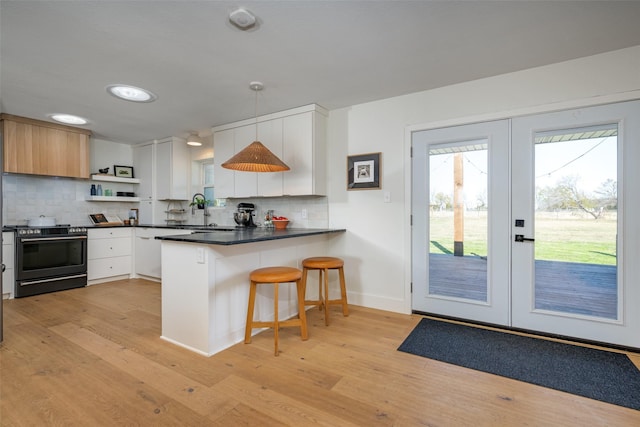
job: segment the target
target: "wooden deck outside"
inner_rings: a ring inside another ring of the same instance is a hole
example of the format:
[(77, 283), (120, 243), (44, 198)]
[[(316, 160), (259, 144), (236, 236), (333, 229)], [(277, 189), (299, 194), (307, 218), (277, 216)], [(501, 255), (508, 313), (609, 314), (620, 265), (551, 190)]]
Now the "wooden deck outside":
[[(616, 266), (537, 260), (535, 264), (535, 293), (537, 309), (591, 316), (610, 319), (617, 319), (617, 287)], [(475, 256), (458, 257), (446, 254), (430, 254), (429, 267), (429, 280), (430, 294), (482, 301), (487, 301), (487, 262), (483, 257)]]

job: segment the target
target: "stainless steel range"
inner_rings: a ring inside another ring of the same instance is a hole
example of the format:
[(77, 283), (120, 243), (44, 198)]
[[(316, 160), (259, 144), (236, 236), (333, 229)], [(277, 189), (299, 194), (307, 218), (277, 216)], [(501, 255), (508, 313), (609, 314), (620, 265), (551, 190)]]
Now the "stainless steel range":
[(68, 225), (59, 225), (50, 227), (16, 227), (16, 269), (15, 297), (22, 297), (87, 286), (87, 229), (83, 227), (72, 227)]

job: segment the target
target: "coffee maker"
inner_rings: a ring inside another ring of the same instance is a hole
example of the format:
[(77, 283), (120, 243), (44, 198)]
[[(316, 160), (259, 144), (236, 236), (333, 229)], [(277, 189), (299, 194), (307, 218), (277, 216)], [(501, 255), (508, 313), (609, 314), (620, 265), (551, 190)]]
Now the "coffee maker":
[(234, 221), (241, 227), (246, 227), (248, 228), (253, 227), (257, 227), (253, 220), (253, 216), (255, 215), (255, 205), (251, 203), (238, 203), (237, 210), (234, 214)]

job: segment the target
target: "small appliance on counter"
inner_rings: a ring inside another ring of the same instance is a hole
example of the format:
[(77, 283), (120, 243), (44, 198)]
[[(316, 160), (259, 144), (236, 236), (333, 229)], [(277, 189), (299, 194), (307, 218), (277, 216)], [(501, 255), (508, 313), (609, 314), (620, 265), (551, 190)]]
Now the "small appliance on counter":
[(234, 221), (241, 227), (257, 227), (253, 220), (253, 216), (255, 215), (255, 205), (251, 203), (238, 203), (237, 210), (234, 214)]

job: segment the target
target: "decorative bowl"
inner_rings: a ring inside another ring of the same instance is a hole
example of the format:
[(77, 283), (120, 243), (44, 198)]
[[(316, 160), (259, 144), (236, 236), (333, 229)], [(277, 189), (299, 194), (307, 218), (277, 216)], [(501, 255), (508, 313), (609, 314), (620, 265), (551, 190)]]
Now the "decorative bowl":
[(275, 229), (286, 229), (290, 221), (288, 220), (272, 220), (272, 222), (274, 226)]

